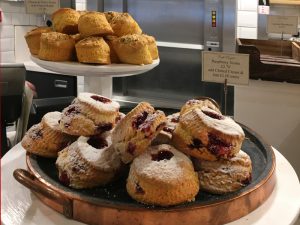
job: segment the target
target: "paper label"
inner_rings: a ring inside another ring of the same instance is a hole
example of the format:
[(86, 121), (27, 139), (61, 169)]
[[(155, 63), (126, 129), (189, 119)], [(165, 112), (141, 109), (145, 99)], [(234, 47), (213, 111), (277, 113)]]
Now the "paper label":
[(298, 16), (274, 16), (269, 15), (267, 21), (267, 33), (277, 33), (290, 34), (294, 34), (294, 35), (298, 33)]
[(60, 8), (60, 0), (25, 0), (26, 12), (26, 13), (31, 14), (51, 14), (55, 11)]
[(228, 84), (236, 84), (247, 85), (249, 82), (249, 54), (229, 53), (220, 52), (202, 51), (202, 81), (214, 82), (219, 83), (224, 83), (226, 78)]

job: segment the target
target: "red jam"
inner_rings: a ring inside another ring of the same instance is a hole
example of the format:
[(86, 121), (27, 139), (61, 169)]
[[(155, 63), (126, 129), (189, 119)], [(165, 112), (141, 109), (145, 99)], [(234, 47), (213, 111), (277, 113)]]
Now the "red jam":
[(66, 186), (69, 186), (70, 184), (70, 180), (66, 172), (64, 171), (62, 171), (59, 177), (60, 182)]
[(87, 142), (88, 144), (97, 149), (101, 149), (108, 146), (108, 144), (106, 140), (102, 137), (98, 136), (93, 136), (89, 138)]
[(207, 147), (210, 152), (217, 156), (221, 156), (230, 155), (230, 153), (232, 146), (231, 144), (225, 142), (215, 135), (214, 134), (210, 134), (208, 135), (209, 141), (209, 143)]
[(166, 150), (162, 150), (160, 151), (155, 154), (151, 154), (152, 160), (153, 161), (169, 160), (175, 155), (171, 152)]
[(105, 104), (105, 103), (109, 103), (112, 101), (109, 99), (101, 96), (95, 95), (94, 95), (90, 97), (96, 101), (99, 101)]
[(132, 127), (136, 128), (137, 130), (141, 124), (147, 119), (148, 113), (149, 112), (144, 111), (144, 112), (136, 116), (135, 120), (132, 121)]
[(112, 123), (105, 123), (107, 124), (102, 124), (98, 125), (97, 130), (97, 131), (102, 132), (108, 131), (112, 129), (113, 127)]
[(192, 144), (191, 144), (187, 147), (192, 148), (200, 148), (204, 147), (203, 143), (201, 142), (202, 141), (196, 138), (194, 138)]
[(128, 144), (127, 151), (129, 154), (134, 155), (135, 149), (136, 149), (136, 145), (130, 142)]
[(74, 105), (71, 105), (71, 107), (70, 105), (68, 109), (65, 113), (65, 115), (76, 114), (80, 113), (79, 112), (78, 108)]

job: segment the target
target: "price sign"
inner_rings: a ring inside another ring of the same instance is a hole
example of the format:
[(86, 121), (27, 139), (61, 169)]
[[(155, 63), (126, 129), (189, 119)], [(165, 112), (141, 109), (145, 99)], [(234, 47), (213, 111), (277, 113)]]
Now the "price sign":
[(267, 21), (267, 33), (275, 33), (290, 34), (294, 34), (294, 35), (298, 33), (298, 16), (274, 16), (269, 15)]
[(26, 12), (26, 13), (33, 14), (51, 14), (55, 11), (60, 8), (60, 1), (58, 0), (25, 0)]
[(219, 83), (224, 83), (226, 78), (228, 84), (236, 84), (247, 85), (249, 82), (249, 55), (247, 54), (228, 53), (220, 52), (202, 51), (202, 81), (214, 82)]

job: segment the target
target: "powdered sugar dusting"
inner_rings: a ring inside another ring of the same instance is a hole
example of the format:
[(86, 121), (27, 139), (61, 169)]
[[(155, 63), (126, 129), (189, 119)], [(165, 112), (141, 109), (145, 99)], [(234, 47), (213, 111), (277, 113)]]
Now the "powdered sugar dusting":
[(78, 100), (82, 102), (85, 102), (91, 105), (92, 105), (100, 110), (105, 111), (110, 111), (114, 112), (118, 111), (120, 107), (119, 103), (116, 102), (111, 100), (111, 102), (105, 102), (97, 101), (93, 98), (90, 97), (94, 96), (98, 96), (103, 98), (107, 98), (105, 97), (100, 95), (92, 94), (94, 93), (83, 92), (78, 95)]
[[(205, 107), (201, 109), (194, 109), (195, 111), (202, 120), (206, 125), (207, 126), (226, 134), (231, 135), (235, 135), (240, 136), (240, 135), (244, 136), (244, 133), (241, 127), (233, 120), (229, 117), (224, 116), (223, 115), (224, 119), (220, 120), (212, 118), (202, 112), (202, 110), (204, 110), (210, 112), (215, 113), (215, 111), (209, 108)], [(188, 116), (191, 114), (187, 114), (184, 116)]]
[(46, 124), (51, 128), (56, 130), (59, 129), (59, 120), (61, 119), (62, 113), (57, 111), (53, 111), (55, 112), (50, 112), (44, 115), (43, 119)]
[[(137, 172), (142, 176), (146, 176), (146, 177), (162, 181), (163, 182), (170, 182), (175, 181), (181, 178), (184, 174), (182, 166), (183, 163), (190, 164), (192, 163), (189, 158), (182, 153), (178, 151), (172, 146), (165, 144), (160, 145), (149, 147), (149, 148), (146, 152), (134, 159), (132, 166), (134, 166)], [(175, 155), (169, 159), (170, 160), (166, 159), (158, 161), (152, 160), (151, 154), (156, 154), (160, 151), (170, 151)]]
[(120, 164), (120, 160), (116, 154), (113, 148), (111, 140), (111, 136), (106, 136), (105, 139), (108, 145), (107, 146), (100, 149), (95, 148), (92, 146), (88, 144), (88, 142), (89, 138), (82, 136), (78, 138), (78, 144), (79, 150), (83, 158), (85, 159), (94, 166), (100, 169), (106, 170), (119, 168)]

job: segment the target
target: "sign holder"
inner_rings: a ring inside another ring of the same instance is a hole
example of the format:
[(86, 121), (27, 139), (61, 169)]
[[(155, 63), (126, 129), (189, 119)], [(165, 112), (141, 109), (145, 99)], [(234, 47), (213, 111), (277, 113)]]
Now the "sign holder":
[(249, 54), (232, 53), (220, 52), (202, 51), (202, 81), (219, 83), (223, 83), (224, 99), (224, 110), (225, 116), (227, 113), (228, 87), (228, 84), (235, 85), (233, 84), (244, 85), (248, 85), (249, 81)]
[(227, 96), (228, 90), (227, 79), (225, 79), (224, 82), (224, 89), (223, 87), (224, 93), (224, 114), (227, 115)]

